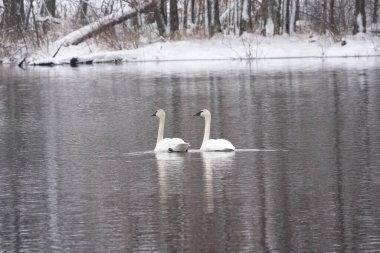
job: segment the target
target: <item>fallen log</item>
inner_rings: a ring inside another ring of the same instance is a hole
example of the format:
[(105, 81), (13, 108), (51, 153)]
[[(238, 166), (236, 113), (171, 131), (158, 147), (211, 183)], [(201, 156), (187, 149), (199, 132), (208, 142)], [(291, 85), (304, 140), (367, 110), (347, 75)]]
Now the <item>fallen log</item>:
[(104, 17), (75, 31), (72, 32), (60, 39), (54, 43), (59, 46), (63, 45), (64, 46), (77, 45), (86, 40), (102, 32), (108, 28), (134, 17), (139, 13), (145, 13), (150, 11), (155, 5), (151, 2), (144, 5), (140, 8), (127, 11), (121, 10), (117, 12)]
[(125, 50), (124, 51), (104, 52), (97, 53), (88, 55), (77, 56), (65, 58), (58, 59), (50, 57), (29, 62), (28, 65), (39, 66), (48, 66), (50, 67), (58, 65), (69, 65), (73, 67), (76, 67), (80, 65), (87, 65), (97, 63), (111, 63), (118, 64), (125, 61), (135, 61), (137, 57), (136, 55), (132, 54), (129, 51)]

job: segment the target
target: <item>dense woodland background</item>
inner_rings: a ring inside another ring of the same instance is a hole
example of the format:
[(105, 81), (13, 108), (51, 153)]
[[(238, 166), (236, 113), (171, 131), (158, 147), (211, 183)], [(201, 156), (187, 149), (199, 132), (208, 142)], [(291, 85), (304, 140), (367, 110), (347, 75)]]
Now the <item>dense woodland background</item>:
[(97, 22), (116, 13), (125, 13), (123, 18), (115, 19), (112, 23), (102, 26), (96, 32), (92, 32), (85, 38), (96, 37), (95, 43), (103, 47), (119, 50), (138, 47), (145, 43), (149, 43), (159, 40), (206, 39), (221, 34), (228, 35), (241, 36), (244, 32), (260, 34), (264, 36), (306, 34), (312, 33), (330, 35), (336, 42), (348, 34), (367, 33), (377, 34), (380, 30), (379, 19), (379, 0), (149, 0), (15, 0), (0, 0), (0, 57), (9, 57), (43, 47), (65, 35), (75, 30), (92, 23)]

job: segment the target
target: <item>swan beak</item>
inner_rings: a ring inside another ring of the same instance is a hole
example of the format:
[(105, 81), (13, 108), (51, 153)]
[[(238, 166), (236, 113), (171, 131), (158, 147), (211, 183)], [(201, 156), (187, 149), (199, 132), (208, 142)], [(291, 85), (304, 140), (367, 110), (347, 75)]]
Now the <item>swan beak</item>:
[(151, 117), (154, 116), (156, 116), (157, 112), (157, 110), (155, 113), (151, 115)]
[(194, 115), (192, 116), (201, 116), (202, 111), (200, 111)]

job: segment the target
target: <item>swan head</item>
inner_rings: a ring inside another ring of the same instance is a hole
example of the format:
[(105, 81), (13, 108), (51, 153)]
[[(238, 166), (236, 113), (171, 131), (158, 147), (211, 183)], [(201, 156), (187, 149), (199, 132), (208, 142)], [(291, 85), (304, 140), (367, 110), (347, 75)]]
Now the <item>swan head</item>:
[(150, 116), (155, 116), (159, 118), (160, 118), (160, 119), (165, 117), (165, 111), (163, 109), (159, 109), (152, 115)]
[(206, 109), (203, 109), (194, 115), (192, 116), (200, 116), (204, 118), (207, 117), (211, 117), (211, 115), (210, 111)]

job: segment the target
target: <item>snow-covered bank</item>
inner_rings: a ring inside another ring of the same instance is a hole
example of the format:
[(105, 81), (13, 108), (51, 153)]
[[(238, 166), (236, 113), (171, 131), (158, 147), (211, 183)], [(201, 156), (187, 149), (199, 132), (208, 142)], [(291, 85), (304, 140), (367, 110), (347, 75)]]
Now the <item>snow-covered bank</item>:
[[(265, 59), (254, 61), (235, 61), (231, 60), (201, 61), (184, 61), (180, 62), (176, 61), (146, 62), (127, 62), (116, 67), (111, 64), (102, 65), (101, 67), (97, 65), (85, 66), (80, 69), (83, 71), (104, 71), (105, 73), (114, 72), (115, 74), (122, 73), (128, 76), (131, 73), (146, 77), (153, 76), (166, 76), (186, 74), (190, 76), (201, 73), (205, 74), (218, 71), (227, 73), (231, 71), (235, 73), (246, 71), (248, 69), (256, 75), (268, 75), (273, 74), (277, 75), (279, 71), (284, 73), (293, 72), (312, 72), (329, 69), (336, 69), (341, 68), (346, 70), (359, 69), (365, 66), (370, 67), (380, 66), (380, 57), (361, 57), (357, 58), (353, 57), (348, 58), (338, 57), (332, 58), (301, 58)], [(41, 71), (46, 71), (42, 69)]]
[(159, 42), (131, 50), (111, 51), (102, 51), (88, 43), (83, 43), (77, 46), (62, 47), (57, 55), (53, 58), (48, 56), (50, 54), (41, 52), (28, 58), (28, 63), (32, 65), (48, 64), (53, 65), (70, 64), (73, 58), (80, 63), (93, 63), (123, 61), (169, 61), (192, 60), (215, 60), (260, 59), (295, 58), (336, 57), (352, 57), (375, 56), (380, 55), (380, 37), (371, 36), (363, 34), (346, 38), (347, 45), (342, 46), (341, 42), (335, 44), (331, 39), (324, 37), (314, 37), (310, 39), (308, 36), (296, 36), (292, 37), (286, 36), (266, 37), (249, 34), (238, 38), (234, 37), (219, 37), (208, 40), (193, 40), (179, 41)]

